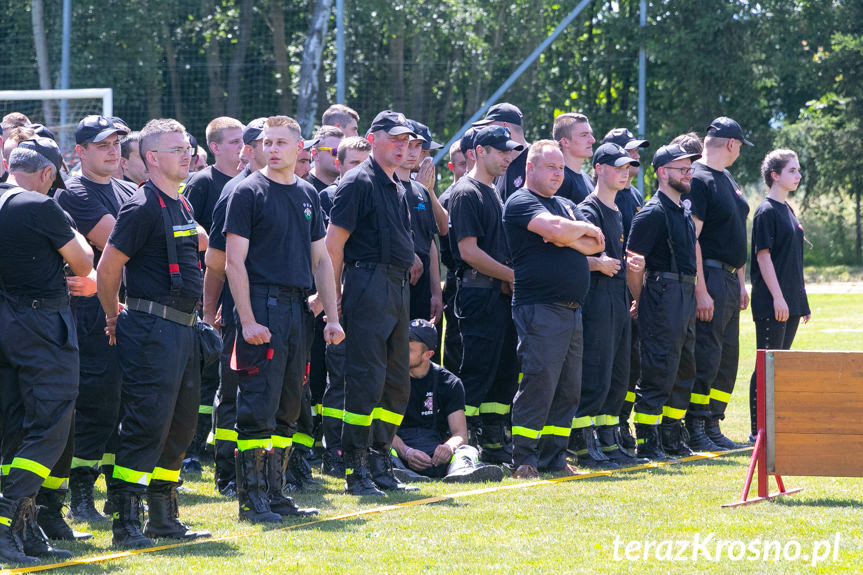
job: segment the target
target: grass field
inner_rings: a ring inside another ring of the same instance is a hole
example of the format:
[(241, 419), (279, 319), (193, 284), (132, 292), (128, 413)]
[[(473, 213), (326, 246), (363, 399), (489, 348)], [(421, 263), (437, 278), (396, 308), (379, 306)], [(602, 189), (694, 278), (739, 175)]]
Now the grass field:
[[(296, 522), (275, 530), (236, 523), (236, 503), (214, 495), (210, 474), (185, 484), (192, 491), (181, 495), (181, 514), (193, 527), (211, 529), (216, 537), (241, 535), (232, 539), (146, 553), (96, 564), (65, 567), (60, 573), (421, 573), (743, 573), (863, 573), (863, 479), (786, 477), (786, 487), (804, 487), (799, 495), (735, 509), (722, 509), (720, 505), (738, 498), (749, 457), (748, 451), (711, 459), (607, 476), (503, 490), (303, 526)], [(719, 561), (713, 542), (709, 558), (701, 554), (693, 563), (691, 549), (685, 553), (686, 561), (626, 560), (624, 550), (627, 542), (707, 539), (712, 533), (714, 539), (742, 541), (746, 546), (754, 540), (777, 540), (791, 556), (795, 540), (808, 557), (821, 540), (839, 543), (838, 551), (814, 567), (810, 560), (732, 561), (726, 552)], [(812, 295), (813, 321), (799, 330), (795, 349), (862, 350), (863, 346), (863, 295)], [(342, 483), (331, 479), (321, 493), (297, 496), (298, 503), (319, 507), (324, 519), (375, 507), (485, 487), (489, 485), (451, 486), (424, 484), (420, 495), (389, 497), (385, 500), (363, 501), (341, 494)], [(724, 428), (740, 442), (748, 435), (748, 380), (754, 364), (754, 330), (748, 310), (741, 318), (741, 357), (738, 383)], [(79, 557), (110, 553), (110, 531), (98, 530), (93, 541), (69, 546)], [(517, 483), (508, 478), (503, 485)]]

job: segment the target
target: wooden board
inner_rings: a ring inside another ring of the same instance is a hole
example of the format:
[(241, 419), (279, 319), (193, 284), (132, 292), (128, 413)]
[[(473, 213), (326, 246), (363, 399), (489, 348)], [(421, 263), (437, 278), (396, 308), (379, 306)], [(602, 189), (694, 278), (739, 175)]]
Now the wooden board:
[(828, 352), (772, 351), (767, 353), (767, 396), (768, 471), (779, 475), (844, 476), (863, 476), (863, 352)]

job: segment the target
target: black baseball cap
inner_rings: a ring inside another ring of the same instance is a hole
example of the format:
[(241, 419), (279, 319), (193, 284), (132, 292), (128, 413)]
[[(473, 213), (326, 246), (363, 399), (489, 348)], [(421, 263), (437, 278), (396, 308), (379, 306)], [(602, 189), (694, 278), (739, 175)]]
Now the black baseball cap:
[(191, 149), (191, 157), (198, 157), (198, 145), (197, 140), (190, 132), (185, 132), (185, 135), (189, 142)]
[(484, 126), (494, 122), (504, 122), (515, 125), (522, 126), (523, 115), (519, 108), (512, 104), (508, 103), (502, 103), (491, 106), (488, 110), (484, 119), (473, 123), (473, 126)]
[(415, 136), (417, 135), (404, 114), (388, 110), (384, 110), (376, 115), (369, 129), (370, 134), (377, 131), (384, 131), (391, 135), (409, 134)]
[(263, 117), (259, 117), (249, 122), (243, 129), (243, 142), (247, 145), (263, 138), (263, 131), (267, 118)]
[(128, 133), (132, 131), (128, 124), (121, 118), (116, 116), (108, 116), (107, 119), (116, 126), (115, 127), (124, 129)]
[(91, 142), (98, 143), (114, 133), (118, 133), (124, 136), (129, 133), (129, 129), (123, 125), (117, 124), (105, 117), (97, 115), (90, 115), (82, 119), (78, 124), (75, 131), (76, 143), (80, 145)]
[(496, 126), (485, 126), (478, 129), (474, 137), (473, 147), (484, 146), (490, 146), (501, 151), (510, 151), (515, 150), (520, 151), (524, 150), (524, 146), (511, 139), (511, 134), (509, 129), (505, 127), (494, 125)]
[(26, 126), (33, 130), (37, 137), (42, 137), (49, 138), (56, 142), (56, 137), (54, 133), (44, 125), (40, 123), (33, 123)]
[(613, 143), (622, 147), (626, 150), (631, 150), (637, 148), (645, 148), (649, 146), (649, 142), (646, 140), (637, 140), (631, 131), (626, 128), (617, 128), (608, 132), (602, 141), (603, 144), (608, 143)]
[(409, 325), (409, 340), (425, 344), (431, 350), (436, 350), (437, 346), (437, 331), (433, 323), (423, 319), (413, 319)]
[(65, 188), (66, 187), (60, 172), (63, 165), (63, 157), (57, 144), (52, 138), (37, 136), (37, 137), (20, 142), (17, 147), (33, 150), (51, 162), (56, 167), (56, 175), (53, 187), (58, 188)]
[(592, 165), (600, 164), (618, 167), (626, 165), (641, 166), (638, 161), (630, 157), (625, 149), (620, 145), (613, 143), (604, 143), (598, 147), (593, 156)]
[(419, 138), (423, 140), (422, 149), (427, 150), (437, 150), (443, 148), (443, 145), (433, 140), (429, 127), (424, 124), (413, 120), (408, 120), (414, 132)]
[(653, 168), (658, 168), (676, 160), (687, 159), (695, 160), (701, 157), (701, 154), (687, 152), (680, 144), (669, 144), (658, 149), (654, 155), (652, 162)]
[(477, 128), (471, 127), (465, 131), (460, 140), (459, 146), (462, 153), (464, 154), (468, 150), (475, 148), (474, 142)]
[(739, 140), (744, 144), (750, 146), (754, 145), (744, 137), (742, 129), (736, 121), (728, 117), (718, 117), (710, 124), (707, 130), (707, 135), (717, 137), (735, 139)]

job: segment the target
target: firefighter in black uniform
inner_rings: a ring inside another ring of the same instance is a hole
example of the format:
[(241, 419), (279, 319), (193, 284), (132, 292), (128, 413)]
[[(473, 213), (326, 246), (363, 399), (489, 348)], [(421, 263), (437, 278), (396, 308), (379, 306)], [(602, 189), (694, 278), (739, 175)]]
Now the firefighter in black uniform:
[(581, 385), (583, 338), (581, 306), (588, 291), (590, 280), (588, 263), (585, 255), (602, 251), (604, 244), (601, 230), (585, 220), (571, 200), (554, 196), (564, 179), (564, 158), (557, 141), (541, 140), (532, 145), (527, 156), (525, 187), (514, 193), (505, 203), (503, 219), (512, 250), (515, 274), (515, 287), (512, 313), (519, 337), (518, 352), (523, 374), (512, 406), (513, 478), (536, 479), (539, 470), (574, 474), (575, 470), (566, 463), (566, 452), (572, 420), (578, 404)]
[[(688, 192), (692, 171), (691, 162), (700, 155), (687, 153), (681, 146), (673, 144), (662, 147), (655, 153), (652, 164), (657, 174), (659, 190), (634, 218), (627, 246), (629, 253), (644, 256), (646, 270), (628, 270), (627, 281), (633, 300), (632, 313), (637, 315), (641, 326), (641, 376), (637, 384), (633, 418), (636, 426), (638, 456), (653, 459), (667, 459), (663, 446), (676, 453), (691, 454), (682, 437), (680, 419), (674, 416), (681, 410), (685, 411), (695, 375), (694, 349), (695, 337), (695, 229), (685, 202), (681, 203), (681, 195)], [(665, 417), (669, 418), (663, 429), (664, 441), (660, 441), (659, 427)]]
[[(263, 144), (268, 163), (238, 185), (228, 202), (224, 231), (226, 238), (226, 271), (235, 303), (235, 324), (239, 327), (230, 367), (239, 372), (237, 403), (237, 486), (240, 518), (256, 522), (279, 522), (280, 516), (318, 513), (312, 509), (300, 509), (282, 492), (293, 426), (299, 416), (304, 375), (314, 327), (307, 296), (314, 282), (320, 292), (329, 319), (323, 336), (334, 344), (344, 337), (336, 307), (332, 269), (324, 241), (325, 234), (318, 195), (311, 185), (295, 176), (294, 169), (301, 141), (300, 128), (296, 121), (286, 116), (273, 116), (266, 120)], [(273, 259), (274, 253), (289, 256), (286, 260)]]
[(509, 130), (511, 138), (517, 142), (521, 147), (508, 165), (505, 173), (496, 179), (494, 186), (502, 202), (506, 200), (510, 195), (523, 186), (525, 178), (526, 161), (528, 145), (524, 137), (523, 120), (523, 115), (519, 108), (509, 103), (494, 104), (489, 108), (483, 120), (475, 122), (473, 126), (478, 128), (491, 125), (504, 127)]
[[(109, 345), (104, 333), (105, 317), (97, 297), (79, 298), (75, 304), (81, 363), (79, 394), (76, 402), (74, 456), (71, 463), (70, 486), (71, 496), (70, 517), (78, 521), (103, 521), (107, 519), (94, 508), (93, 487), (101, 469), (107, 479), (112, 476), (113, 452), (120, 412), (121, 371), (116, 348)], [(80, 121), (76, 130), (76, 151), (81, 161), (81, 175), (70, 178), (66, 183), (66, 189), (57, 192), (54, 197), (60, 205), (75, 221), (77, 227), (95, 249), (95, 265), (104, 249), (120, 208), (136, 189), (135, 185), (112, 177), (121, 159), (120, 140), (127, 132), (121, 124), (114, 124), (100, 116), (88, 116)]]
[(502, 222), (503, 204), (491, 185), (496, 177), (502, 176), (515, 155), (522, 152), (523, 146), (511, 138), (509, 129), (498, 126), (487, 126), (477, 131), (473, 141), (476, 157), (475, 167), (455, 185), (449, 202), (450, 224), (450, 246), (457, 264), (458, 288), (455, 300), (455, 313), (459, 320), (463, 346), (463, 355), (460, 373), (465, 389), (465, 410), (469, 428), (469, 441), (480, 447), (483, 461), (491, 463), (509, 463), (512, 457), (511, 446), (506, 429), (518, 377), (517, 338), (511, 310), (513, 275), (510, 251)]
[(0, 416), (3, 441), (2, 450), (4, 470), (0, 500), (0, 560), (22, 564), (39, 563), (38, 557), (68, 558), (72, 553), (52, 548), (37, 523), (34, 499), (42, 486), (58, 489), (61, 485), (48, 485), (56, 473), (55, 468), (68, 443), (78, 389), (79, 367), (77, 338), (64, 275), (64, 258), (75, 275), (85, 277), (92, 272), (92, 252), (83, 237), (75, 233), (60, 206), (46, 194), (54, 186), (62, 187), (60, 151), (51, 139), (37, 138), (22, 143), (10, 153), (8, 181), (0, 186), (0, 313)]
[[(104, 311), (110, 343), (117, 345), (123, 374), (121, 417), (118, 446), (108, 494), (113, 513), (113, 543), (120, 547), (143, 547), (153, 545), (151, 537), (192, 538), (210, 535), (205, 532), (193, 532), (178, 518), (177, 491), (182, 458), (193, 437), (200, 391), (201, 357), (195, 324), (202, 291), (202, 273), (197, 253), (206, 249), (206, 233), (196, 225), (191, 207), (178, 191), (188, 172), (192, 152), (183, 127), (173, 119), (152, 120), (141, 130), (140, 151), (151, 176), (122, 207), (98, 266), (98, 294)], [(125, 309), (121, 310), (117, 292), (124, 276), (127, 296)], [(143, 493), (147, 492), (149, 519), (142, 534)]]
[(345, 276), (341, 299), (346, 332), (345, 367), (345, 407), (343, 419), (342, 442), (346, 472), (346, 492), (355, 495), (383, 495), (379, 488), (393, 490), (413, 489), (398, 482), (393, 475), (390, 451), (393, 437), (402, 420), (410, 394), (408, 325), (409, 321), (409, 292), (408, 271), (414, 260), (409, 210), (403, 187), (393, 179), (395, 169), (401, 164), (413, 131), (403, 114), (385, 110), (376, 116), (368, 132), (373, 151), (369, 159), (345, 175), (336, 191), (327, 234), (327, 245), (337, 277)]

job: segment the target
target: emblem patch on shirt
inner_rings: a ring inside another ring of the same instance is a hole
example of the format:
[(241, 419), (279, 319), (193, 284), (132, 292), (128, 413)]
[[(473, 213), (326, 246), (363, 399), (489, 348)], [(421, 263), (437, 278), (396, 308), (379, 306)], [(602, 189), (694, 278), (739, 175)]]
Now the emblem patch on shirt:
[(518, 176), (513, 182), (516, 187), (521, 187), (523, 182), (524, 181), (522, 176)]
[(426, 204), (423, 202), (419, 202), (416, 206), (416, 210), (421, 211), (425, 211), (426, 209)]
[(433, 395), (430, 391), (426, 397), (424, 402), (422, 415), (429, 415), (433, 413)]
[(307, 220), (311, 220), (312, 216), (312, 208), (311, 204), (305, 202), (303, 203), (304, 211), (304, 216)]

